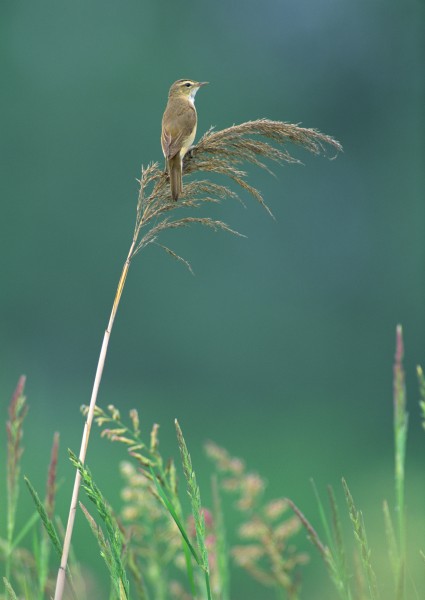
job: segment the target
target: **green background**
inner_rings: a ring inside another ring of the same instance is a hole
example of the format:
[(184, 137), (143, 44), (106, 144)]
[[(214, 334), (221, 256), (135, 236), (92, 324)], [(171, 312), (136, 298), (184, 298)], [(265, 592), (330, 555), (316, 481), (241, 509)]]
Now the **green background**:
[[(196, 228), (167, 235), (166, 243), (190, 261), (196, 276), (152, 246), (133, 262), (115, 325), (99, 399), (101, 406), (114, 403), (124, 412), (136, 405), (146, 430), (159, 421), (164, 456), (177, 453), (172, 420), (178, 416), (208, 505), (209, 464), (201, 449), (205, 439), (214, 439), (269, 480), (267, 497), (291, 496), (314, 521), (318, 516), (308, 478), (313, 475), (321, 491), (345, 475), (359, 506), (363, 508), (374, 554), (385, 573), (381, 509), (384, 496), (392, 503), (392, 369), (396, 323), (404, 324), (410, 419), (408, 455), (408, 505), (411, 531), (419, 534), (412, 542), (414, 573), (418, 547), (425, 549), (423, 460), (424, 442), (420, 427), (414, 366), (425, 359), (424, 194), (424, 6), (422, 2), (323, 0), (200, 2), (61, 0), (19, 2), (3, 0), (0, 7), (1, 96), (0, 343), (0, 394), (3, 414), (19, 374), (25, 372), (31, 413), (25, 428), (24, 470), (42, 491), (53, 432), (62, 433), (58, 511), (65, 521), (73, 472), (66, 460), (66, 447), (78, 450), (83, 421), (77, 408), (88, 401), (100, 346), (118, 279), (132, 236), (140, 165), (163, 160), (159, 140), (161, 119), (170, 83), (183, 76), (211, 82), (197, 94), (198, 136), (213, 125), (219, 128), (261, 117), (299, 123), (337, 137), (345, 151), (334, 162), (293, 149), (305, 166), (273, 167), (277, 178), (250, 168), (249, 182), (261, 189), (276, 218), (276, 222), (252, 199), (244, 197), (248, 209), (231, 200), (211, 212), (247, 236), (247, 240)], [(93, 432), (87, 459), (108, 499), (118, 503), (117, 463), (124, 453)], [(304, 575), (304, 598), (332, 598), (333, 591), (314, 551)], [(91, 567), (100, 569), (93, 542), (80, 514), (74, 543), (77, 554)], [(233, 598), (268, 598), (237, 571), (234, 577)], [(25, 489), (20, 520), (30, 506)], [(298, 544), (309, 548), (302, 532)], [(425, 590), (424, 575), (417, 578)]]

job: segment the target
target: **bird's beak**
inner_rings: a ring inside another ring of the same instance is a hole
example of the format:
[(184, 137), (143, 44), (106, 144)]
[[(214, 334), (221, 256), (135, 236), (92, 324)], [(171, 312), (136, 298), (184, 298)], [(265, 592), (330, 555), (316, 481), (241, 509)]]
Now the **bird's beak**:
[(209, 82), (198, 82), (197, 86), (198, 85), (200, 87), (207, 85)]

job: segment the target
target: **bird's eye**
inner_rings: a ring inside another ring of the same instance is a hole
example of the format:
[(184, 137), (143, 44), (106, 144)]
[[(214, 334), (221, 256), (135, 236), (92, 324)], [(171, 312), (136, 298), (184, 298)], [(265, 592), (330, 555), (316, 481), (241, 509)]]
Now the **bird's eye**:
[(191, 82), (190, 84), (189, 82), (185, 84), (186, 87), (190, 87), (191, 86)]

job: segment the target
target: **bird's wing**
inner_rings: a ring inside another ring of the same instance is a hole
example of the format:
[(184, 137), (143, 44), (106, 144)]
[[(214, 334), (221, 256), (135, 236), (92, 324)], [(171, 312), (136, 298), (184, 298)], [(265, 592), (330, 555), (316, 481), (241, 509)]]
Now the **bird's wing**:
[(196, 124), (196, 112), (193, 106), (188, 111), (186, 103), (180, 107), (175, 105), (172, 116), (168, 110), (164, 112), (161, 140), (162, 149), (165, 157), (169, 159), (173, 158), (181, 149), (184, 145), (185, 140), (190, 137)]
[(161, 141), (162, 148), (165, 158), (170, 159), (180, 152), (181, 148), (183, 144), (184, 137), (182, 132), (178, 133), (177, 135), (173, 136), (169, 129), (168, 130), (164, 126), (162, 130)]

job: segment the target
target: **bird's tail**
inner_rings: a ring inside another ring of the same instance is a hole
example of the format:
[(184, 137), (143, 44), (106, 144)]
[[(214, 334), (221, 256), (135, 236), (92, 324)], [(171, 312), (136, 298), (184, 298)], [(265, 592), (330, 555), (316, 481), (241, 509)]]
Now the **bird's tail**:
[(171, 194), (174, 201), (177, 201), (183, 190), (182, 179), (182, 162), (179, 152), (174, 157), (168, 160), (168, 171), (170, 180)]

